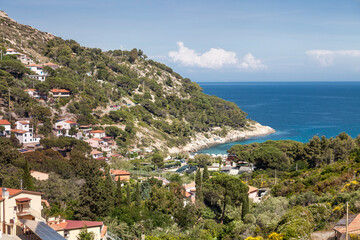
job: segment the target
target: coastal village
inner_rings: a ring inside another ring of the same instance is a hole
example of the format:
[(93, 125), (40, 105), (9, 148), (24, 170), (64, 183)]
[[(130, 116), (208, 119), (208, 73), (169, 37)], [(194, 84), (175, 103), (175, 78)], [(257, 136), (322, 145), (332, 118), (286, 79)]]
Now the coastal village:
[[(194, 239), (221, 240), (289, 240), (304, 239), (321, 240), (360, 239), (360, 135), (355, 137), (343, 132), (331, 138), (315, 135), (306, 142), (287, 140), (270, 140), (261, 137), (275, 133), (275, 129), (256, 122), (234, 103), (206, 93), (200, 85), (182, 76), (166, 65), (148, 58), (141, 49), (103, 51), (99, 48), (84, 47), (74, 40), (66, 40), (17, 22), (0, 11), (0, 88), (0, 240), (28, 240), (190, 240)], [(206, 154), (206, 148), (220, 145), (228, 148), (219, 154)], [(259, 59), (253, 58), (260, 68), (266, 68)], [(246, 142), (237, 142), (254, 137), (260, 137)], [(253, 55), (249, 53), (244, 61)]]

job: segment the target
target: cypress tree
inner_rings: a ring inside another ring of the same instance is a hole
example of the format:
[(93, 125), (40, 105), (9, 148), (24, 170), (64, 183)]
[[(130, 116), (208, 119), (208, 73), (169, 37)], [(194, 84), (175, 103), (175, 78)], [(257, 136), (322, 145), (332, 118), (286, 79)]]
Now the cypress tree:
[(127, 186), (127, 206), (130, 207), (131, 205), (131, 196), (130, 183), (128, 183)]
[(209, 174), (207, 165), (205, 164), (202, 177), (202, 181), (205, 182), (209, 179)]
[(121, 205), (119, 204), (123, 203), (122, 190), (121, 181), (119, 176), (117, 183), (117, 186), (115, 196), (115, 204), (117, 205)]
[(104, 184), (103, 195), (105, 198), (104, 200), (105, 206), (108, 212), (114, 205), (114, 184), (110, 175), (110, 172), (108, 168), (104, 171), (106, 171), (105, 183)]
[(22, 179), (23, 181), (23, 185), (24, 189), (31, 191), (35, 190), (34, 189), (33, 179), (30, 173), (28, 165), (28, 161), (26, 160), (25, 164), (24, 171)]
[(135, 206), (139, 206), (141, 205), (141, 201), (140, 188), (139, 183), (138, 181), (136, 185), (135, 198)]
[(79, 205), (76, 209), (75, 216), (76, 219), (87, 220), (91, 220), (93, 221), (104, 215), (103, 211), (104, 209), (101, 202), (102, 200), (102, 196), (101, 185), (103, 181), (101, 177), (102, 175), (100, 171), (99, 172), (99, 167), (95, 160), (88, 160), (84, 165), (84, 170), (88, 173), (84, 176), (85, 180), (85, 184), (81, 188), (79, 196)]
[(202, 179), (200, 169), (198, 169), (195, 176), (196, 192), (196, 201), (197, 203), (201, 203), (203, 200), (202, 183)]

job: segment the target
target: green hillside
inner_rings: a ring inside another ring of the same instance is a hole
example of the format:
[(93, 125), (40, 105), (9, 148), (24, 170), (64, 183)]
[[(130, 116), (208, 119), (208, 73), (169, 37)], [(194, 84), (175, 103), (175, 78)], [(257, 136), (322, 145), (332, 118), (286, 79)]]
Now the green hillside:
[[(97, 48), (89, 48), (82, 46), (73, 40), (65, 40), (18, 23), (6, 17), (1, 17), (0, 30), (4, 34), (4, 38), (0, 40), (0, 46), (3, 52), (8, 48), (13, 48), (21, 53), (25, 53), (37, 63), (51, 62), (62, 66), (55, 70), (45, 66), (44, 70), (48, 75), (45, 82), (41, 82), (28, 78), (26, 74), (31, 74), (18, 60), (8, 56), (4, 56), (0, 64), (1, 97), (0, 114), (9, 119), (9, 108), (13, 119), (24, 117), (31, 117), (36, 121), (41, 121), (46, 124), (38, 131), (46, 136), (51, 134), (50, 124), (55, 122), (60, 116), (68, 115), (74, 116), (79, 124), (86, 124), (114, 126), (112, 130), (118, 132), (117, 142), (121, 146), (127, 147), (132, 145), (140, 147), (154, 146), (162, 150), (187, 143), (196, 132), (211, 132), (214, 127), (232, 128), (239, 129), (246, 127), (247, 122), (245, 113), (233, 103), (203, 93), (199, 85), (173, 71), (170, 67), (147, 58), (140, 48), (129, 51), (116, 50), (105, 52)], [(35, 101), (22, 91), (28, 88), (34, 88), (47, 98), (50, 89), (57, 88), (65, 89), (71, 91), (71, 97), (54, 101)], [(10, 104), (8, 97), (10, 91)], [(116, 105), (115, 109), (110, 107)]]

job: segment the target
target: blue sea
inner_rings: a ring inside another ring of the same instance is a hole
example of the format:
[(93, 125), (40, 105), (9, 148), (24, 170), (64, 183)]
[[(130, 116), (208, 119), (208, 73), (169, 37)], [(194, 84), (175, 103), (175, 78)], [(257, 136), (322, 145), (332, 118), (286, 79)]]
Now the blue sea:
[(266, 136), (253, 138), (247, 140), (223, 144), (206, 149), (201, 150), (197, 153), (206, 153), (225, 154), (227, 149), (236, 144), (246, 144), (254, 142), (263, 142), (267, 140), (283, 140), (288, 139), (302, 142), (306, 142), (315, 135), (330, 137), (334, 137), (343, 131), (356, 138), (360, 133), (360, 82), (255, 82), (213, 83), (199, 83), (206, 94), (215, 95), (226, 100), (236, 103), (240, 108), (248, 114), (248, 118), (252, 119), (264, 125), (270, 126), (276, 130), (276, 133)]

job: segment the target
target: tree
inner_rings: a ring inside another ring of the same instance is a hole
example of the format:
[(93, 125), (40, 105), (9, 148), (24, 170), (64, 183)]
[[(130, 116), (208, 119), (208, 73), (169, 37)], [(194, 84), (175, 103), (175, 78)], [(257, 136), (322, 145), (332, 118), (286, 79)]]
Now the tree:
[(138, 52), (136, 48), (135, 48), (131, 50), (130, 53), (128, 60), (130, 63), (134, 63), (138, 56)]
[(135, 193), (135, 206), (139, 207), (141, 204), (141, 200), (140, 189), (139, 182), (137, 182), (135, 191), (134, 195)]
[(71, 127), (71, 129), (69, 131), (69, 135), (74, 136), (72, 135), (76, 135), (78, 131), (77, 130), (75, 127)]
[(4, 134), (5, 128), (4, 126), (0, 126), (0, 135), (3, 134)]
[(127, 197), (126, 195), (127, 199), (126, 198), (127, 202), (126, 202), (128, 207), (132, 206), (131, 205), (131, 194), (130, 183), (127, 184), (127, 190), (126, 188), (127, 192)]
[(202, 176), (202, 181), (205, 182), (209, 179), (209, 174), (207, 165), (205, 165), (204, 168)]
[(122, 189), (120, 177), (119, 177), (117, 182), (117, 186), (115, 194), (115, 203), (118, 207), (123, 201), (122, 196)]
[(230, 175), (224, 174), (220, 174), (210, 179), (205, 183), (203, 188), (204, 194), (205, 203), (211, 206), (218, 207), (221, 213), (220, 222), (223, 223), (227, 206), (230, 205), (238, 206), (243, 205), (243, 211), (248, 212), (248, 209), (244, 209), (249, 206), (247, 205), (248, 197), (248, 186), (242, 182), (239, 178)]
[(102, 192), (100, 188), (102, 179), (101, 180), (102, 175), (99, 170), (99, 166), (95, 160), (88, 160), (83, 163), (83, 168), (86, 173), (84, 176), (85, 182), (81, 188), (79, 196), (79, 205), (75, 213), (75, 218), (83, 220), (95, 220), (104, 215), (104, 210), (101, 205), (101, 196)]
[(95, 238), (95, 234), (93, 232), (89, 232), (87, 231), (87, 227), (85, 226), (81, 231), (77, 237), (77, 240), (94, 240)]
[(200, 168), (198, 168), (198, 171), (197, 169), (195, 177), (196, 191), (196, 200), (198, 203), (202, 202), (203, 198), (202, 185), (202, 178), (200, 170)]
[(152, 161), (154, 165), (158, 168), (160, 168), (164, 166), (164, 160), (163, 156), (158, 153), (154, 153), (152, 157)]
[(33, 179), (30, 173), (28, 165), (28, 161), (26, 159), (24, 170), (23, 176), (22, 181), (23, 179), (23, 185), (24, 189), (31, 191), (35, 190), (34, 189)]

